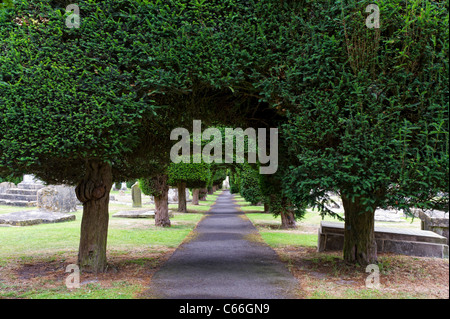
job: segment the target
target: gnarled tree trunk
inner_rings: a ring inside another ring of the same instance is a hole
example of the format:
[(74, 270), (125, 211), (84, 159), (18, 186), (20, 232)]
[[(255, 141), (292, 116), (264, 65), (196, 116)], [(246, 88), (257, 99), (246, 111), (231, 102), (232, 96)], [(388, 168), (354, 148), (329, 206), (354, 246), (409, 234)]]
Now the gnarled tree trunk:
[(186, 197), (186, 183), (184, 182), (179, 182), (177, 186), (178, 190), (178, 210), (176, 211), (185, 213), (187, 212)]
[(192, 205), (199, 205), (199, 190), (198, 188), (194, 188), (192, 192)]
[(109, 195), (112, 185), (112, 173), (110, 165), (99, 161), (92, 160), (87, 162), (85, 178), (77, 186), (75, 190), (77, 198), (83, 203), (83, 213), (81, 225), (81, 232), (78, 259), (78, 263), (81, 270), (89, 272), (101, 272), (105, 271), (107, 266), (106, 251), (108, 227), (109, 216), (108, 211), (109, 199)]
[(361, 200), (355, 197), (354, 201), (342, 195), (342, 199), (345, 215), (344, 244), (343, 255), (345, 261), (353, 264), (357, 263), (361, 265), (365, 265), (377, 263), (377, 247), (374, 232), (374, 219), (375, 209), (371, 209), (367, 211), (365, 206), (361, 204)]
[(281, 226), (282, 229), (289, 229), (296, 228), (296, 224), (295, 217), (293, 212), (289, 210), (282, 210), (280, 214), (282, 223)]
[(154, 184), (156, 192), (154, 197), (155, 205), (155, 226), (162, 227), (170, 227), (171, 225), (169, 216), (168, 201), (168, 195), (169, 187), (167, 183), (168, 177), (167, 175), (157, 175), (154, 179)]

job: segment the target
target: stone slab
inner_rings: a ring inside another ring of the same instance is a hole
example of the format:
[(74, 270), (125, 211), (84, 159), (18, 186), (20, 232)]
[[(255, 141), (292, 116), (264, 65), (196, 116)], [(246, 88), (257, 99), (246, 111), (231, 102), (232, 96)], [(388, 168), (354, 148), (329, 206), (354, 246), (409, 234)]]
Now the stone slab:
[[(446, 238), (431, 231), (410, 229), (395, 228), (379, 227), (375, 227), (375, 239), (377, 243), (377, 248), (379, 252), (389, 252), (413, 256), (429, 257), (448, 258), (448, 247)], [(325, 251), (342, 250), (344, 242), (344, 223), (322, 221), (318, 236), (318, 251)]]
[(16, 226), (27, 226), (45, 223), (55, 223), (60, 222), (71, 221), (76, 219), (75, 215), (70, 214), (56, 213), (51, 212), (43, 210), (34, 210), (30, 211), (25, 211), (9, 213), (0, 215), (0, 224), (4, 224)]
[(112, 217), (129, 218), (154, 218), (155, 214), (154, 211), (140, 210), (131, 210), (127, 211), (121, 211), (116, 213), (112, 215)]

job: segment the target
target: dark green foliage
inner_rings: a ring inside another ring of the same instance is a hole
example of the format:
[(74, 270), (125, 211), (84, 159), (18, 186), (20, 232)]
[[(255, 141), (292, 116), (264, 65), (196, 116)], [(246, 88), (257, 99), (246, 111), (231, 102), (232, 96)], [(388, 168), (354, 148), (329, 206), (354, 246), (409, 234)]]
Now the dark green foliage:
[(202, 188), (206, 187), (210, 179), (211, 174), (210, 169), (210, 164), (204, 163), (185, 163), (181, 162), (179, 163), (171, 163), (168, 167), (168, 174), (169, 178), (168, 183), (169, 185), (176, 186), (180, 181), (185, 182), (188, 188)]
[[(271, 209), (278, 212), (287, 207), (302, 212), (306, 205), (317, 206), (329, 214), (324, 205), (331, 191), (358, 202), (367, 212), (377, 207), (415, 207), (448, 209), (449, 142), (448, 137), (448, 36), (448, 1), (379, 1), (381, 29), (366, 29), (364, 9), (371, 1), (283, 1), (273, 0), (251, 1), (195, 1), (175, 0), (153, 1), (78, 1), (82, 15), (81, 28), (72, 30), (64, 26), (66, 1), (15, 1), (14, 8), (0, 11), (0, 176), (18, 176), (24, 172), (33, 173), (45, 181), (75, 184), (83, 178), (86, 160), (98, 160), (112, 164), (114, 180), (128, 180), (165, 171), (169, 162), (170, 130), (176, 127), (191, 127), (193, 119), (203, 119), (205, 126), (280, 127), (280, 166), (276, 176), (266, 176), (261, 191), (271, 198)], [(231, 193), (241, 190), (243, 179), (238, 170), (230, 174)], [(206, 186), (209, 180), (199, 170), (197, 178)], [(190, 171), (180, 166), (176, 173), (182, 175)], [(143, 185), (147, 193), (152, 193), (152, 185)]]
[[(248, 2), (229, 1), (192, 3), (184, 1), (147, 2), (143, 1), (78, 1), (82, 18), (80, 28), (69, 29), (64, 25), (66, 17), (63, 1), (25, 1), (16, 2), (13, 10), (5, 10), (0, 17), (0, 104), (0, 170), (3, 174), (30, 172), (46, 181), (76, 184), (84, 175), (85, 159), (94, 159), (111, 163), (115, 180), (126, 180), (150, 174), (147, 168), (150, 160), (169, 161), (170, 140), (169, 135), (173, 127), (192, 125), (192, 119), (202, 118), (206, 121), (245, 123), (248, 114), (255, 114), (259, 107), (250, 93), (255, 91), (250, 75), (263, 79), (250, 69), (256, 63), (243, 42), (249, 41), (247, 31), (254, 28), (250, 18), (254, 13)], [(252, 47), (258, 48), (257, 56), (263, 56), (264, 50), (255, 43)]]
[(262, 200), (262, 196), (259, 184), (258, 172), (248, 165), (243, 165), (243, 168), (240, 173), (240, 193), (244, 199), (254, 205)]
[(415, 207), (448, 209), (448, 31), (448, 2), (420, 1), (392, 1), (380, 3), (381, 29), (367, 29), (363, 22), (366, 15), (363, 10), (369, 2), (350, 1), (346, 2), (309, 2), (307, 12), (315, 12), (300, 19), (296, 25), (298, 41), (290, 47), (287, 57), (292, 63), (287, 64), (284, 71), (285, 80), (278, 81), (287, 110), (288, 121), (283, 126), (283, 134), (291, 156), (290, 170), (284, 179), (284, 190), (293, 203), (306, 203), (317, 206), (327, 212), (324, 205), (331, 190), (352, 199), (361, 198), (362, 205), (369, 210), (378, 207), (396, 207), (406, 209)]
[[(124, 64), (133, 54), (124, 38), (124, 34), (135, 41), (139, 35), (130, 16), (118, 22), (113, 12), (120, 13), (122, 1), (88, 2), (79, 2), (80, 9), (83, 13), (83, 20), (80, 29), (68, 29), (64, 24), (63, 9), (55, 10), (45, 1), (35, 5), (23, 1), (15, 4), (14, 10), (0, 21), (0, 117), (2, 122), (0, 128), (0, 171), (12, 171), (16, 173), (23, 171), (34, 172), (38, 177), (51, 182), (77, 183), (84, 174), (85, 159), (99, 159), (124, 168), (127, 157), (139, 144), (139, 137), (142, 133), (141, 121), (144, 115), (152, 114), (154, 107), (133, 85), (136, 80), (136, 72), (140, 67), (137, 61), (125, 68)], [(115, 170), (115, 177), (126, 174)]]
[(227, 170), (225, 169), (216, 169), (213, 173), (211, 179), (211, 185), (216, 185), (221, 186), (223, 182), (226, 178), (227, 174)]
[(230, 187), (230, 193), (232, 194), (236, 194), (240, 192), (240, 179), (239, 172), (236, 172), (230, 171), (229, 175)]
[(8, 176), (10, 177), (0, 177), (0, 183), (5, 182), (10, 182), (16, 184), (16, 185), (20, 183), (21, 181), (22, 183), (23, 177), (14, 177)]
[(140, 189), (142, 190), (143, 194), (150, 196), (161, 196), (163, 195), (160, 191), (157, 184), (156, 183), (156, 179), (152, 178), (142, 178), (138, 180)]
[(131, 187), (135, 184), (137, 180), (129, 180), (131, 181), (127, 181), (126, 184), (127, 188), (130, 189), (131, 189)]

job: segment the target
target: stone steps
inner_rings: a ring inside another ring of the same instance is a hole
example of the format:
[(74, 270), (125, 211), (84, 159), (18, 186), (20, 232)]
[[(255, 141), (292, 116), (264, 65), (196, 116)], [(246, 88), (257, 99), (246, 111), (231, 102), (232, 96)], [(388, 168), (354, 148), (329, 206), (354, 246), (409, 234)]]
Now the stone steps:
[(34, 189), (26, 189), (16, 188), (13, 188), (6, 190), (5, 194), (11, 194), (28, 195), (36, 195), (36, 190)]
[(16, 206), (21, 207), (30, 207), (37, 206), (37, 201), (32, 201), (14, 200), (0, 199), (0, 205)]
[(11, 194), (7, 192), (7, 193), (0, 194), (0, 200), (5, 200), (24, 201), (35, 201), (37, 200), (37, 196), (36, 192), (33, 194), (24, 195), (22, 194)]
[(37, 206), (37, 193), (39, 189), (40, 189), (46, 186), (40, 183), (30, 182), (21, 182), (15, 187), (5, 189), (0, 195), (0, 205), (18, 206), (23, 207)]
[(36, 184), (20, 183), (19, 185), (18, 183), (18, 188), (21, 189), (32, 190), (36, 190), (36, 191), (46, 186), (41, 184)]

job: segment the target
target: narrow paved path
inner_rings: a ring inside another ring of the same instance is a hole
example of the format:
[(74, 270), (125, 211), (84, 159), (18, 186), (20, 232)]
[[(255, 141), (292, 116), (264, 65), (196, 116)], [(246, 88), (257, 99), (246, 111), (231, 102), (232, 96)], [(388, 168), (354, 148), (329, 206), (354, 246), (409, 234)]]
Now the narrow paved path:
[(254, 299), (293, 298), (292, 290), (296, 284), (296, 280), (279, 259), (275, 251), (265, 244), (255, 240), (258, 234), (257, 230), (244, 214), (236, 209), (236, 205), (232, 202), (233, 196), (227, 190), (219, 195), (215, 204), (207, 216), (197, 225), (193, 239), (182, 244), (165, 264), (154, 274), (147, 294), (153, 298), (161, 298), (194, 299), (206, 298), (210, 299), (223, 298), (231, 299), (244, 298)]

